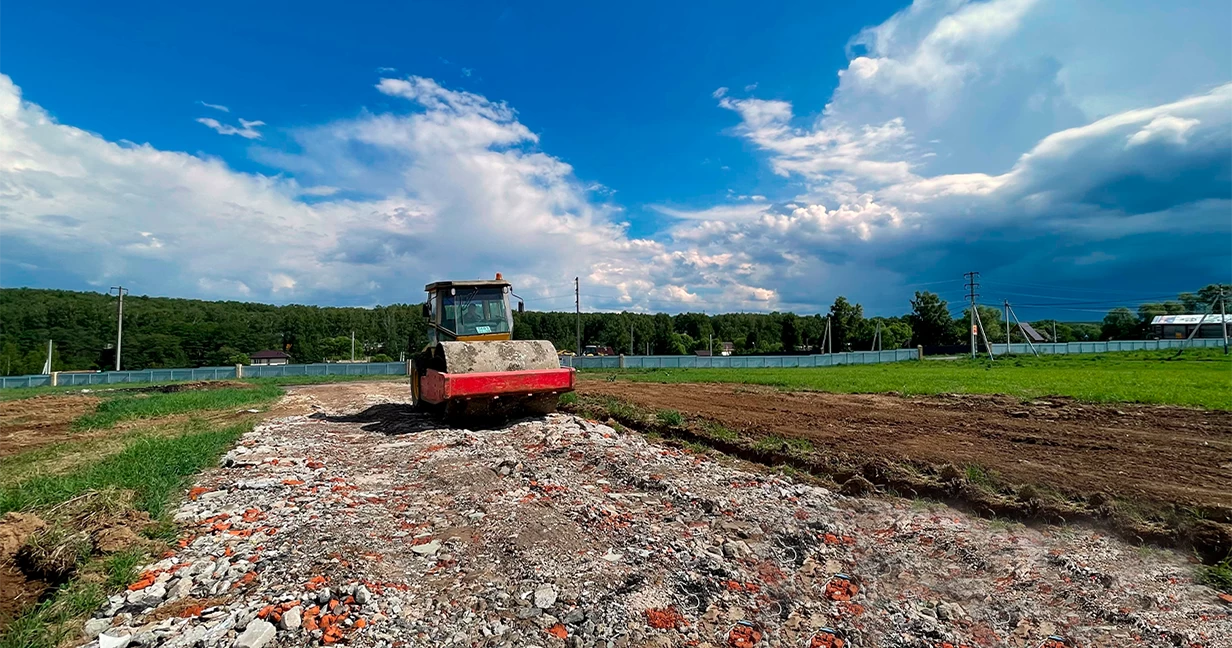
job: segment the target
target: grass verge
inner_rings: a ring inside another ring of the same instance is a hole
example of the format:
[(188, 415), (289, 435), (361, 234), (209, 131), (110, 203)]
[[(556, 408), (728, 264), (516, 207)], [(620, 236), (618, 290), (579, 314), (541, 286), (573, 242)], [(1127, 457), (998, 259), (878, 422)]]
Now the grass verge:
[(1211, 409), (1232, 409), (1232, 358), (1218, 349), (1189, 349), (1179, 356), (1172, 350), (1064, 356), (1008, 356), (993, 362), (987, 360), (915, 361), (873, 365), (849, 365), (823, 368), (594, 370), (585, 373), (604, 375), (611, 379), (662, 383), (697, 382), (755, 384), (794, 390), (810, 390), (843, 393), (878, 393), (895, 392), (907, 395), (926, 395), (948, 393), (1006, 394), (1024, 399), (1063, 396), (1091, 402), (1128, 402), (1201, 407)]
[(247, 430), (251, 429), (252, 420), (217, 429), (195, 418), (186, 423), (181, 434), (171, 437), (146, 437), (138, 439), (123, 450), (68, 474), (34, 476), (0, 489), (0, 514), (19, 510), (43, 508), (63, 502), (91, 490), (102, 490), (110, 487), (134, 490), (136, 494), (135, 506), (155, 517), (162, 515), (172, 494), (184, 485), (188, 477), (210, 465)]
[[(257, 416), (249, 416), (221, 428), (199, 418), (168, 424), (143, 426), (110, 441), (122, 440), (125, 444), (118, 452), (74, 463), (72, 470), (49, 474), (37, 474), (0, 484), (0, 515), (15, 510), (31, 511), (43, 517), (50, 526), (30, 536), (18, 555), (36, 558), (38, 566), (62, 567), (61, 573), (43, 575), (63, 584), (12, 620), (0, 632), (0, 648), (56, 648), (80, 633), (80, 621), (104, 603), (107, 594), (122, 590), (135, 578), (138, 567), (150, 559), (150, 553), (179, 534), (169, 517), (170, 505), (195, 474), (216, 462), (218, 457), (255, 424)], [(139, 531), (147, 539), (105, 557), (89, 551), (95, 546), (87, 540), (95, 527), (111, 519), (146, 520)], [(67, 448), (32, 450), (33, 460), (14, 456), (8, 464), (38, 467), (41, 460), (59, 463)], [(147, 512), (153, 520), (133, 517), (133, 510)]]
[(105, 589), (99, 583), (77, 580), (69, 583), (56, 590), (51, 596), (11, 622), (0, 637), (0, 648), (55, 648), (78, 633), (81, 629), (73, 622), (93, 612), (106, 602)]
[(80, 416), (73, 424), (74, 429), (110, 428), (122, 421), (155, 418), (196, 411), (236, 409), (269, 403), (279, 398), (283, 392), (277, 385), (264, 384), (252, 387), (192, 390), (164, 393), (158, 392), (116, 396), (100, 402), (93, 413)]

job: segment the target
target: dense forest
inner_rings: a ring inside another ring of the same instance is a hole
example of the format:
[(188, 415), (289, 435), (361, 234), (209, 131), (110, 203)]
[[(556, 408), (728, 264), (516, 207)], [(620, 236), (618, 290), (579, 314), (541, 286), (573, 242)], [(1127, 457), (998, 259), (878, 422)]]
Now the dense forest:
[[(263, 350), (284, 350), (300, 363), (348, 359), (354, 332), (357, 357), (379, 360), (398, 359), (409, 349), (416, 350), (426, 343), (426, 329), (418, 303), (359, 308), (220, 302), (129, 295), (124, 302), (123, 369), (230, 365), (248, 361), (248, 354)], [(761, 313), (721, 314), (684, 313), (676, 315), (603, 312), (581, 314), (582, 343), (606, 346), (625, 353), (688, 354), (730, 341), (739, 354), (821, 351), (829, 317), (833, 351), (872, 349), (879, 330), (881, 348), (962, 343), (967, 339), (969, 311), (956, 312), (934, 293), (916, 292), (905, 316), (865, 318), (862, 306), (839, 296), (826, 314)], [(114, 367), (116, 298), (102, 293), (13, 288), (0, 290), (0, 370), (5, 376), (38, 373), (44, 365), (47, 340), (53, 340), (53, 370), (110, 369)], [(1031, 324), (1046, 335), (1055, 327), (1058, 341), (1148, 338), (1150, 320), (1154, 315), (1204, 311), (1218, 294), (1219, 286), (1212, 285), (1169, 302), (1111, 310), (1101, 324), (1038, 321)], [(514, 337), (521, 339), (547, 339), (563, 350), (575, 350), (577, 318), (573, 312), (527, 312), (515, 315)], [(1000, 308), (977, 307), (991, 342), (1005, 342), (1006, 331)], [(1010, 339), (1022, 341), (1016, 329)]]

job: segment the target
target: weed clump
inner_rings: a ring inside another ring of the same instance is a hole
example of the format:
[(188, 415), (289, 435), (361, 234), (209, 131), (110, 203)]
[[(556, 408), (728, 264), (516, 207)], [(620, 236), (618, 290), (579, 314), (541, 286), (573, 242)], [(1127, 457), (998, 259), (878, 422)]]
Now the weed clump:
[(656, 418), (660, 424), (675, 427), (683, 426), (684, 420), (682, 414), (676, 410), (667, 409), (656, 412)]
[(1226, 593), (1232, 594), (1232, 553), (1222, 561), (1212, 566), (1203, 567), (1199, 578), (1200, 582)]

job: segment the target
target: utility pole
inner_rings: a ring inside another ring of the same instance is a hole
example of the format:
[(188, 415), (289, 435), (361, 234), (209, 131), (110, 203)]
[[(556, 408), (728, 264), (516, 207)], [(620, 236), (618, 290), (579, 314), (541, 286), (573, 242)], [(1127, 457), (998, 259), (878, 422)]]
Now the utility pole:
[(977, 323), (976, 300), (979, 295), (975, 291), (978, 286), (978, 272), (973, 271), (963, 274), (967, 282), (966, 287), (968, 290), (968, 297), (970, 305), (970, 339), (971, 357), (975, 360), (977, 353)]
[(709, 335), (709, 339), (708, 346), (710, 356), (713, 356), (713, 334), (712, 331)]
[[(1054, 346), (1057, 342), (1056, 327), (1056, 322), (1055, 317), (1052, 321), (1052, 342)], [(1055, 354), (1055, 346), (1053, 351)]]
[(630, 355), (635, 355), (634, 344), (634, 323), (632, 318), (630, 318)]
[[(1018, 327), (1021, 333), (1033, 354), (1038, 358), (1039, 354), (1030, 338), (1027, 334), (1020, 319), (1008, 304), (1008, 301), (1006, 301), (1008, 313), (1013, 316), (1014, 320)], [(1007, 354), (1009, 353), (1007, 345)], [(1008, 319), (1007, 321), (1007, 327), (1008, 325)]]
[(575, 351), (578, 356), (582, 355), (580, 317), (580, 286), (579, 277), (575, 277), (575, 310), (576, 332), (576, 349)]
[(1229, 354), (1229, 344), (1228, 327), (1225, 303), (1226, 299), (1224, 289), (1221, 285), (1219, 297), (1220, 301), (1221, 327), (1223, 334), (1225, 356)]
[(833, 353), (832, 348), (831, 318), (827, 314), (826, 323), (826, 330), (825, 334), (827, 345), (827, 353)]
[(355, 361), (355, 334), (354, 329), (351, 334), (351, 362), (354, 363)]
[(1011, 328), (1010, 330), (1009, 312), (1010, 310), (1008, 300), (1004, 300), (1004, 316), (1006, 335), (1006, 354), (1010, 354), (1010, 343), (1011, 339), (1010, 334)]
[(123, 323), (123, 296), (128, 293), (128, 290), (121, 286), (110, 288), (109, 292), (116, 291), (118, 298), (118, 313), (117, 336), (116, 347), (115, 368), (116, 372), (121, 370), (122, 325)]

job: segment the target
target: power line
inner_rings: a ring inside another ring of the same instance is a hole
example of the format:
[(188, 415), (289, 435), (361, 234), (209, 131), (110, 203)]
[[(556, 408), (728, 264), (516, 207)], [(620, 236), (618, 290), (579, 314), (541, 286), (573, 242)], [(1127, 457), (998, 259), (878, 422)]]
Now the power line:
[(916, 287), (933, 285), (948, 284), (960, 283), (960, 280), (954, 279), (950, 279), (948, 280), (943, 280), (908, 284), (904, 284), (904, 287)]
[(1069, 297), (1023, 293), (1011, 291), (997, 291), (998, 294), (1059, 300), (1054, 303), (1063, 305), (1067, 304), (1084, 305), (1114, 304), (1162, 301), (1178, 301), (1175, 296), (1168, 296), (1106, 299), (1094, 300), (1089, 298)]
[[(1008, 286), (1034, 288), (1045, 288), (1053, 291), (1074, 292), (1080, 292), (1102, 294), (1136, 294), (1136, 291), (1122, 291), (1097, 288), (1080, 288), (1069, 286), (1061, 286), (1033, 283), (1015, 282), (985, 281), (984, 284), (991, 286)], [(1176, 291), (1173, 295), (1181, 293), (1189, 291)]]

